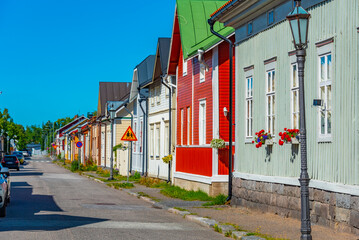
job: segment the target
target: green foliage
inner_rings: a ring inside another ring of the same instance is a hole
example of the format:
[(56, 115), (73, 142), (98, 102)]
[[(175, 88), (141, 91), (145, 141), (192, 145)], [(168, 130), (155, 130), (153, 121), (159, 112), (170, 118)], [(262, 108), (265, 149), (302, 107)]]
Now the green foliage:
[(172, 159), (172, 155), (171, 154), (162, 158), (163, 162), (168, 164)]
[(207, 206), (220, 205), (224, 205), (226, 202), (227, 196), (225, 195), (221, 194), (219, 195), (218, 195), (211, 201), (203, 204), (203, 206)]
[(122, 183), (110, 183), (106, 185), (111, 186), (112, 186), (116, 189), (123, 188), (129, 189), (134, 187), (134, 184), (133, 183), (129, 183), (126, 182)]
[(169, 186), (169, 184), (162, 180), (148, 177), (142, 177), (138, 182), (139, 184), (144, 185), (147, 187), (156, 188), (164, 188), (168, 186)]
[(221, 233), (222, 233), (222, 229), (216, 224), (214, 226), (214, 231)]
[(141, 176), (140, 173), (136, 171), (132, 177), (133, 179), (138, 180), (142, 177)]
[(200, 190), (194, 191), (193, 190), (189, 191), (181, 188), (177, 186), (170, 186), (170, 185), (165, 188), (161, 190), (161, 193), (167, 196), (174, 198), (176, 198), (188, 201), (196, 201), (194, 200), (203, 201), (209, 201), (213, 199), (214, 198), (209, 197), (208, 194)]
[(225, 147), (225, 141), (222, 139), (212, 139), (210, 144), (211, 148), (220, 149), (226, 148)]
[(73, 172), (77, 171), (79, 167), (79, 162), (75, 160), (76, 161), (72, 161), (71, 164), (71, 168), (69, 169)]
[(232, 235), (232, 231), (230, 230), (226, 232), (225, 232), (224, 236), (225, 234), (225, 237), (231, 237)]

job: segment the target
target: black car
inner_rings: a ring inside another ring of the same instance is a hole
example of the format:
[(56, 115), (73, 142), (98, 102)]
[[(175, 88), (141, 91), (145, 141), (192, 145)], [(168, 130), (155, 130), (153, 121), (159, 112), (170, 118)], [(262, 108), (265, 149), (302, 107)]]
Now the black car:
[(17, 169), (18, 172), (20, 167), (20, 162), (17, 157), (16, 155), (5, 155), (2, 160), (1, 163), (3, 167), (6, 167), (10, 169)]

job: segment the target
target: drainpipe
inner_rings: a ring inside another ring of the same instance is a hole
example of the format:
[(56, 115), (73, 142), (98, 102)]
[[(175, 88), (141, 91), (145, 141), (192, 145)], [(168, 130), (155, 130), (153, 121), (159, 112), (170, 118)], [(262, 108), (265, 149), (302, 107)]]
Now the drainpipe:
[(148, 151), (147, 147), (146, 142), (147, 141), (145, 136), (147, 136), (148, 135), (144, 133), (147, 133), (147, 112), (145, 112), (142, 106), (142, 102), (145, 101), (147, 107), (147, 104), (148, 98), (143, 96), (140, 96), (145, 98), (139, 98), (139, 104), (142, 111), (144, 115), (143, 128), (142, 140), (143, 142), (143, 155), (144, 155), (142, 159), (142, 175), (145, 175), (147, 176), (147, 167), (146, 170), (146, 174), (145, 173), (145, 158), (146, 160), (146, 164), (147, 166)]
[(228, 196), (227, 201), (231, 200), (232, 196), (232, 143), (232, 139), (233, 117), (233, 100), (232, 102), (233, 96), (233, 49), (234, 45), (231, 40), (225, 37), (214, 31), (213, 27), (215, 23), (215, 21), (211, 19), (208, 19), (208, 23), (210, 26), (211, 33), (223, 40), (229, 44), (229, 82), (230, 80), (229, 86), (230, 90), (229, 97), (229, 164), (228, 185)]
[(209, 71), (209, 67), (207, 63), (205, 62), (204, 57), (204, 51), (201, 49), (199, 49), (198, 52), (198, 59), (199, 63), (204, 65), (205, 66), (205, 70), (208, 71)]
[[(170, 155), (171, 153), (171, 147), (172, 149), (171, 142), (171, 138), (172, 120), (172, 111), (171, 107), (172, 95), (172, 91), (171, 87), (168, 86), (164, 81), (164, 79), (168, 77), (167, 73), (166, 75), (162, 76), (161, 77), (161, 82), (164, 86), (168, 88), (169, 92), (169, 149), (168, 151)], [(169, 161), (168, 166), (168, 177), (167, 182), (171, 182), (171, 161)]]
[[(129, 172), (132, 172), (132, 145), (133, 143), (132, 140), (130, 144), (131, 148), (129, 151), (130, 159), (129, 157), (130, 163), (130, 167)], [(124, 107), (127, 112), (131, 115), (131, 130), (133, 127), (133, 115), (127, 108), (127, 104), (125, 104)]]

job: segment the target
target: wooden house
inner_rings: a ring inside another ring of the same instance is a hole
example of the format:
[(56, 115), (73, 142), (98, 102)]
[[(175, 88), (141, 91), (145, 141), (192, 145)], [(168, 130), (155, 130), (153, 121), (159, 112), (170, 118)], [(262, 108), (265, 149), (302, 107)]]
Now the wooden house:
[[(174, 184), (189, 189), (200, 189), (212, 195), (227, 192), (228, 176), (228, 163), (229, 153), (228, 149), (217, 150), (211, 148), (210, 143), (212, 139), (223, 139), (228, 146), (229, 134), (229, 122), (223, 111), (229, 108), (229, 99), (228, 95), (229, 83), (228, 69), (229, 65), (229, 45), (211, 34), (207, 20), (212, 12), (213, 12), (227, 1), (214, 1), (204, 0), (200, 1), (178, 0), (176, 6), (168, 65), (168, 75), (176, 76), (177, 90), (177, 100), (176, 149)], [(226, 36), (233, 36), (234, 29), (226, 28), (221, 24), (216, 24), (214, 29)]]
[[(289, 0), (280, 0), (249, 1), (231, 0), (213, 15), (211, 19), (224, 23), (235, 28), (236, 56), (236, 144), (235, 166), (232, 203), (294, 217), (300, 217), (301, 206), (300, 201), (300, 190), (298, 178), (300, 174), (300, 143), (278, 144), (284, 129), (299, 128), (298, 87), (297, 61), (289, 24), (285, 17), (294, 9), (294, 2)], [(358, 109), (359, 97), (358, 71), (359, 49), (359, 2), (355, 0), (302, 0), (301, 4), (310, 14), (307, 51), (304, 74), (304, 82), (306, 119), (308, 172), (310, 177), (309, 194), (312, 222), (326, 225), (348, 232), (359, 233), (359, 146), (359, 113)], [(271, 132), (274, 142), (257, 149), (253, 142), (256, 133), (262, 129)], [(314, 104), (314, 99), (322, 100), (322, 104)], [(252, 115), (248, 116), (247, 104)], [(251, 124), (245, 123), (250, 116)]]

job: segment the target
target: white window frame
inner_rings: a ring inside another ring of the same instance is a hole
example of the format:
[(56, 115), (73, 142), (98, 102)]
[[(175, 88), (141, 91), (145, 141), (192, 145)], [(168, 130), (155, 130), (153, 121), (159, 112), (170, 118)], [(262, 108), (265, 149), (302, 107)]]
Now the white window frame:
[[(318, 142), (332, 142), (333, 126), (333, 72), (334, 74), (333, 67), (334, 67), (333, 60), (333, 42), (328, 43), (328, 44), (318, 47), (317, 46), (318, 62), (318, 81), (317, 79), (318, 87), (318, 99), (321, 99), (321, 89), (323, 86), (325, 90), (324, 93), (324, 99), (322, 99), (322, 106), (318, 108)], [(325, 70), (324, 68), (325, 76), (324, 74), (325, 80), (321, 82), (321, 59), (323, 56), (325, 59)], [(329, 54), (331, 57), (331, 79), (328, 79), (328, 58)], [(331, 114), (331, 131), (332, 132), (328, 133), (328, 112), (332, 113)], [(321, 131), (321, 115), (324, 111), (324, 135)], [(331, 100), (330, 105), (328, 108), (328, 85), (331, 89)]]
[(160, 142), (161, 136), (160, 137), (161, 132), (160, 123), (156, 123), (155, 126), (155, 138), (156, 142), (155, 151), (155, 157), (157, 160), (160, 159), (160, 152), (161, 154), (160, 150), (161, 150), (160, 144), (161, 146)]
[(204, 99), (199, 101), (199, 145), (205, 145), (206, 143), (206, 100)]
[[(251, 142), (253, 137), (253, 83), (254, 79), (253, 74), (254, 73), (253, 68), (248, 69), (250, 70), (245, 70), (245, 88), (244, 86), (245, 92), (245, 132), (246, 142)], [(248, 112), (248, 110), (248, 103), (252, 111)], [(247, 84), (251, 83), (250, 84), (250, 85)]]
[[(265, 95), (266, 101), (266, 129), (272, 136), (273, 138), (275, 135), (275, 127), (276, 121), (275, 123), (276, 115), (276, 109), (275, 105), (276, 99), (276, 78), (275, 78), (277, 74), (276, 71), (276, 60), (273, 60), (266, 64), (265, 65), (265, 78), (266, 84), (265, 82), (266, 90), (265, 88), (266, 93), (266, 97)], [(271, 104), (270, 106), (271, 113), (268, 108), (269, 104), (268, 98), (269, 99)], [(270, 82), (268, 78), (270, 72), (271, 77)], [(273, 79), (273, 72), (274, 74), (274, 81)], [(273, 85), (274, 82), (274, 87)]]
[(188, 71), (188, 66), (187, 59), (186, 61), (183, 57), (183, 76), (186, 76)]
[(170, 154), (169, 151), (169, 121), (165, 121), (165, 125), (164, 132), (165, 135), (164, 140), (164, 152), (165, 156), (168, 156)]
[(157, 87), (157, 92), (156, 101), (157, 105), (160, 105), (161, 103), (161, 85)]
[(184, 133), (183, 128), (184, 130), (184, 110), (182, 107), (181, 112), (181, 117), (180, 115), (181, 119), (180, 118), (181, 122), (180, 124), (181, 128), (181, 136), (180, 134), (181, 138), (181, 145), (183, 145)]
[[(299, 125), (300, 121), (299, 120), (300, 116), (299, 107), (299, 84), (298, 69), (298, 65), (296, 60), (296, 54), (294, 54), (290, 56), (290, 83), (291, 81), (290, 89), (290, 93), (291, 99), (290, 103), (291, 111), (291, 128), (294, 129), (299, 129)], [(296, 70), (296, 86), (294, 86), (294, 74), (293, 70), (295, 66)], [(296, 106), (295, 106), (295, 98), (297, 98), (296, 105)], [(296, 121), (294, 116), (298, 116), (297, 117)], [(295, 111), (295, 107), (296, 107), (296, 111)]]
[(200, 63), (199, 65), (200, 81), (199, 81), (200, 83), (205, 82), (205, 78), (206, 68), (204, 64)]
[(154, 124), (150, 124), (150, 134), (149, 138), (150, 152), (150, 158), (153, 159), (154, 159), (154, 126), (155, 128)]
[(191, 108), (189, 105), (186, 109), (188, 110), (186, 110), (187, 114), (187, 145), (191, 145), (190, 140), (192, 139), (190, 138), (192, 130), (191, 129)]
[[(137, 151), (137, 142), (134, 142), (133, 147), (134, 148), (133, 151), (134, 152), (136, 153)], [(137, 130), (136, 126), (137, 128), (137, 123), (135, 120), (134, 125), (134, 134), (136, 135)]]
[(139, 145), (139, 149), (140, 151), (138, 152), (142, 153), (142, 149), (143, 145), (142, 147), (143, 139), (142, 141), (143, 135), (143, 119), (141, 119), (140, 122), (140, 136), (139, 141), (140, 139), (139, 143), (140, 147)]

